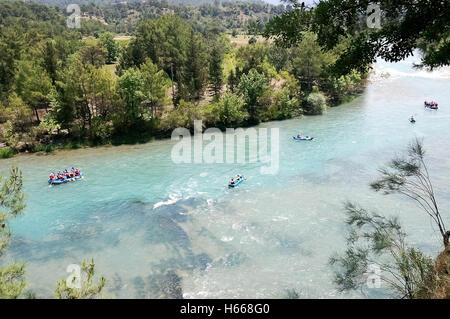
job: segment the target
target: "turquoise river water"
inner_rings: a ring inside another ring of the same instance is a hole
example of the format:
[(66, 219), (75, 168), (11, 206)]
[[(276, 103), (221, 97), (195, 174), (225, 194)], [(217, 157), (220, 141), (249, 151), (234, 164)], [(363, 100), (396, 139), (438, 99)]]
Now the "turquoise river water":
[[(48, 155), (26, 155), (0, 161), (0, 171), (4, 176), (11, 165), (18, 165), (23, 171), (27, 206), (23, 214), (12, 222), (13, 238), (5, 260), (26, 261), (28, 287), (40, 297), (52, 297), (57, 281), (67, 277), (66, 266), (94, 257), (99, 275), (103, 274), (108, 280), (106, 292), (109, 297), (120, 298), (285, 298), (287, 289), (295, 289), (302, 298), (387, 297), (386, 289), (369, 289), (345, 294), (338, 292), (332, 281), (332, 270), (328, 264), (329, 257), (345, 248), (346, 228), (342, 209), (344, 200), (353, 200), (368, 208), (388, 214), (398, 214), (409, 236), (408, 241), (433, 256), (439, 252), (441, 241), (430, 220), (411, 202), (398, 196), (384, 196), (373, 193), (367, 185), (376, 177), (378, 167), (407, 147), (408, 143), (416, 137), (423, 139), (432, 176), (446, 223), (450, 223), (450, 71), (442, 70), (431, 73), (412, 70), (411, 59), (397, 64), (377, 63), (376, 71), (364, 93), (349, 103), (330, 109), (325, 115), (262, 124), (258, 127), (280, 128), (280, 169), (276, 175), (261, 175), (261, 163), (235, 164), (173, 164), (170, 156), (174, 141), (163, 140), (140, 145), (96, 148), (58, 152)], [(46, 181), (51, 171), (73, 166), (81, 167), (85, 175), (84, 180), (60, 186), (49, 186)], [(240, 172), (249, 179), (235, 189), (225, 187), (230, 177)], [(316, 137), (313, 142), (295, 142), (291, 137), (298, 132)], [(439, 111), (425, 110), (422, 103), (425, 99), (439, 101)], [(408, 122), (409, 115), (415, 115), (417, 122), (413, 125)], [(387, 71), (390, 77), (381, 77)]]

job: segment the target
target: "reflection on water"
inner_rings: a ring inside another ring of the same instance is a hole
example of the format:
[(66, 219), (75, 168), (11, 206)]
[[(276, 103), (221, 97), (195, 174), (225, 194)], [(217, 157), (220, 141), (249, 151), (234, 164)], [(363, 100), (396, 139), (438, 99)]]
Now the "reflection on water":
[[(57, 281), (67, 277), (66, 267), (85, 258), (94, 258), (99, 272), (107, 278), (107, 293), (113, 298), (284, 298), (295, 290), (300, 298), (323, 297), (385, 297), (385, 290), (356, 292), (346, 295), (338, 292), (332, 282), (332, 273), (327, 260), (334, 252), (343, 250), (346, 231), (342, 209), (344, 200), (353, 200), (385, 214), (398, 214), (410, 236), (408, 241), (430, 254), (436, 254), (440, 247), (440, 240), (427, 219), (411, 202), (396, 196), (384, 197), (369, 190), (367, 185), (375, 177), (377, 168), (405, 147), (413, 137), (424, 138), (432, 175), (443, 212), (450, 209), (449, 179), (450, 153), (450, 80), (440, 73), (437, 77), (416, 75), (404, 64), (391, 65), (383, 63), (378, 67), (393, 73), (390, 78), (375, 77), (364, 94), (350, 103), (330, 110), (322, 116), (267, 123), (260, 127), (280, 127), (280, 172), (273, 176), (260, 174), (260, 164), (209, 164), (175, 165), (169, 160), (173, 142), (167, 140), (134, 146), (106, 147), (72, 151), (62, 151), (46, 156), (21, 156), (0, 162), (0, 172), (5, 173), (11, 164), (19, 165), (24, 172), (27, 207), (23, 215), (12, 223), (14, 235), (7, 258), (26, 261), (29, 286), (40, 296), (52, 296)], [(79, 165), (86, 174), (82, 181), (58, 187), (47, 187), (46, 180), (50, 170)], [(239, 172), (249, 179), (236, 189), (226, 188), (227, 180)], [(432, 98), (443, 105), (438, 112), (422, 109), (423, 100)], [(312, 143), (293, 142), (291, 136), (299, 132), (316, 137)], [(408, 120), (413, 114), (418, 122), (412, 126)]]

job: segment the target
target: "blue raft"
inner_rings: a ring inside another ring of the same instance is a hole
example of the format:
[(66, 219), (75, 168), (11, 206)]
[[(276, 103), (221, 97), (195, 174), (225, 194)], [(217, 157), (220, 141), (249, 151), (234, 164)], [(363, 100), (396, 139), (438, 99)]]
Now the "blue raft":
[[(244, 181), (244, 176), (240, 175), (240, 178), (238, 175), (235, 179), (233, 178), (228, 185), (228, 187), (233, 188), (237, 186)], [(234, 182), (234, 183), (231, 182), (235, 181)]]
[(80, 172), (79, 175), (71, 178), (58, 179), (54, 180), (49, 179), (48, 182), (49, 184), (54, 185), (58, 185), (70, 182), (73, 182), (78, 180), (82, 178), (82, 172)]
[(295, 140), (300, 140), (311, 141), (315, 138), (313, 137), (308, 136), (304, 137), (301, 137), (293, 136), (294, 141)]

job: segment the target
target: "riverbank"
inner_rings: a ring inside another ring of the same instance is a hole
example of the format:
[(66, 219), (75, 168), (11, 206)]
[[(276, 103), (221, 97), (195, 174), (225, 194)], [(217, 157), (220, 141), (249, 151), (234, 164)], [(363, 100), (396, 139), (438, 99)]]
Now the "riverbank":
[[(153, 141), (166, 139), (171, 137), (171, 131), (164, 130), (166, 131), (154, 131), (147, 133), (142, 133), (138, 135), (127, 135), (115, 136), (107, 140), (103, 140), (91, 141), (87, 140), (83, 141), (78, 140), (47, 144), (38, 144), (33, 146), (29, 149), (23, 151), (19, 151), (5, 145), (0, 148), (0, 159), (4, 159), (13, 157), (18, 155), (38, 153), (47, 154), (60, 150), (71, 150), (109, 145), (115, 146), (122, 145), (144, 144)], [(349, 103), (359, 96), (362, 92), (357, 94), (351, 94), (343, 98), (338, 102), (333, 102), (327, 107), (337, 107), (343, 104)], [(203, 128), (205, 129), (216, 127), (208, 123), (207, 117), (202, 120), (208, 124)], [(229, 128), (237, 128), (239, 127), (248, 128), (253, 126), (242, 123), (243, 125), (231, 127)], [(315, 115), (302, 115), (296, 116), (297, 118), (303, 116), (320, 116), (321, 114)], [(266, 123), (277, 120), (272, 119), (268, 121), (263, 122)]]

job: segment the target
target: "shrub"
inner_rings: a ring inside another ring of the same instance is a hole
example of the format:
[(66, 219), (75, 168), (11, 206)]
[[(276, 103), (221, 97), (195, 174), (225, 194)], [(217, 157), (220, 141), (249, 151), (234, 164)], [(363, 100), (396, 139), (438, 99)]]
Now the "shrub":
[(202, 120), (202, 112), (201, 108), (193, 103), (187, 102), (180, 100), (178, 107), (170, 112), (168, 116), (162, 124), (163, 129), (168, 131), (180, 127), (190, 129), (194, 127), (194, 120)]
[(49, 153), (53, 151), (54, 151), (55, 147), (51, 145), (39, 144), (32, 148), (32, 152), (42, 152)]
[(289, 88), (285, 88), (279, 92), (275, 97), (275, 103), (270, 107), (266, 113), (268, 117), (267, 120), (274, 120), (272, 119), (279, 120), (288, 119), (302, 114), (302, 109), (300, 108), (300, 104), (298, 99), (289, 95)]
[(95, 141), (104, 141), (108, 139), (112, 136), (113, 131), (113, 127), (111, 122), (105, 120), (100, 117), (94, 117), (92, 121), (92, 125), (91, 129), (92, 137)]
[(323, 114), (324, 111), (326, 111), (326, 99), (325, 97), (322, 93), (318, 92), (316, 93), (310, 93), (307, 98), (306, 101), (306, 105), (305, 110), (307, 114), (312, 115), (318, 115)]
[(40, 131), (45, 134), (59, 133), (61, 129), (61, 125), (57, 123), (56, 118), (55, 120), (54, 116), (49, 113), (45, 115), (45, 116), (40, 123), (39, 126)]
[(217, 102), (210, 105), (209, 114), (209, 121), (213, 124), (220, 127), (224, 128), (229, 127), (235, 127), (242, 123), (246, 119), (248, 115), (244, 108), (244, 101), (238, 96), (232, 93), (228, 93), (222, 98)]
[(4, 159), (9, 158), (14, 156), (16, 152), (13, 149), (9, 148), (3, 148), (1, 149), (0, 150), (0, 158)]
[(248, 74), (243, 74), (241, 78), (238, 86), (238, 90), (243, 97), (244, 102), (244, 106), (249, 115), (249, 122), (252, 124), (258, 124), (260, 120), (259, 116), (264, 110), (264, 106), (266, 106), (266, 101), (263, 101), (264, 94), (268, 89), (268, 81), (264, 74), (259, 73), (256, 69), (251, 69)]

